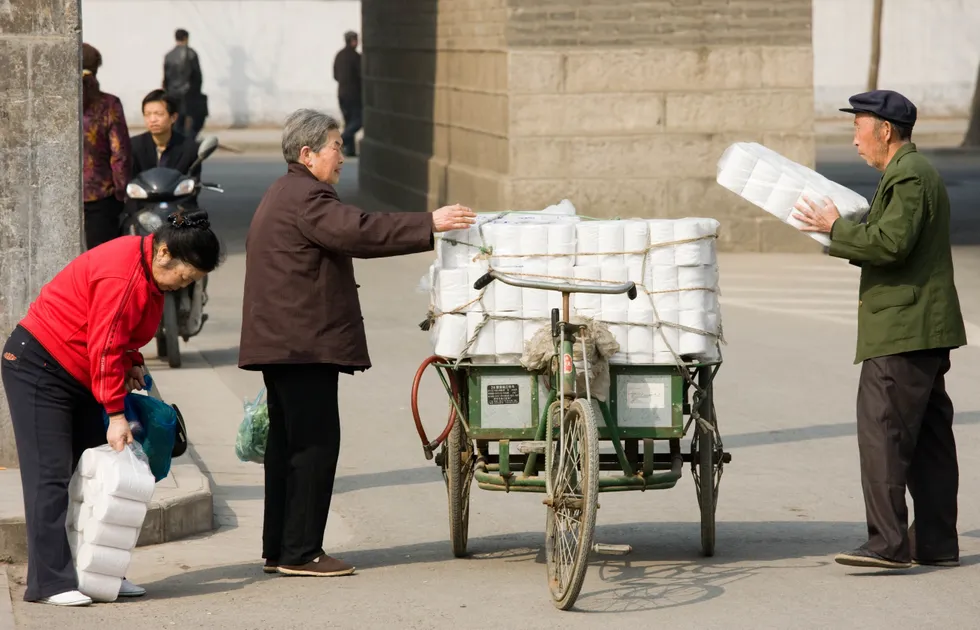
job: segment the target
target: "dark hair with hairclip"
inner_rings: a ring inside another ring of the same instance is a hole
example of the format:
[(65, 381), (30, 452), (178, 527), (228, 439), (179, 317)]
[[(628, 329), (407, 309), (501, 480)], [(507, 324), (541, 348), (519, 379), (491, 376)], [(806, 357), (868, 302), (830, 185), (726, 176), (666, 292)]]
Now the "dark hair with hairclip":
[(167, 222), (153, 233), (154, 250), (165, 244), (174, 260), (184, 262), (201, 271), (210, 273), (221, 263), (223, 256), (217, 235), (210, 229), (210, 223), (207, 212), (203, 210), (186, 210), (180, 207), (176, 212), (170, 215)]

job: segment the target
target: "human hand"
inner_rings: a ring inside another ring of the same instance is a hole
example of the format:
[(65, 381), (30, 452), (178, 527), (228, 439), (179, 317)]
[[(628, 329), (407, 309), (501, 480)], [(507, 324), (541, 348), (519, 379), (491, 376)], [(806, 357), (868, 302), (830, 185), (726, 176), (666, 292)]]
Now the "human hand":
[(817, 204), (804, 196), (802, 201), (795, 204), (796, 213), (791, 216), (804, 224), (799, 229), (806, 232), (813, 232), (829, 234), (835, 221), (840, 217), (840, 213), (833, 201), (828, 199), (824, 205)]
[(146, 385), (142, 366), (134, 366), (127, 372), (125, 384), (127, 391), (143, 390)]
[(116, 451), (122, 451), (127, 445), (132, 443), (133, 437), (128, 422), (123, 414), (115, 414), (110, 417), (109, 426), (106, 435), (107, 443)]
[(432, 213), (433, 231), (437, 233), (455, 230), (466, 229), (475, 223), (476, 214), (470, 209), (455, 203), (454, 205), (442, 207)]

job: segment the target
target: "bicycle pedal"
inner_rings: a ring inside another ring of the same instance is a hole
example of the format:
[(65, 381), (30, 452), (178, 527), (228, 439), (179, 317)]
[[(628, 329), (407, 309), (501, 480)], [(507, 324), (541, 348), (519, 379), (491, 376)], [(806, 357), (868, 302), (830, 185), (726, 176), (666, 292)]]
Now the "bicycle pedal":
[(596, 554), (603, 555), (611, 555), (624, 556), (630, 554), (632, 551), (632, 547), (627, 544), (609, 544), (595, 543), (593, 546), (593, 550)]
[(525, 454), (535, 453), (540, 454), (545, 454), (546, 442), (544, 441), (523, 441), (518, 443), (518, 452)]

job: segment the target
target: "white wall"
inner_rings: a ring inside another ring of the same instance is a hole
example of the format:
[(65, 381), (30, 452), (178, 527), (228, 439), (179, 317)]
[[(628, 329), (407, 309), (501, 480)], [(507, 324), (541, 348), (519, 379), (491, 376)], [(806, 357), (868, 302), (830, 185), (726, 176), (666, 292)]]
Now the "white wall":
[(288, 113), (300, 107), (313, 107), (340, 115), (332, 72), (334, 55), (344, 46), (343, 33), (348, 30), (361, 31), (360, 0), (82, 0), (83, 40), (99, 49), (104, 58), (99, 77), (102, 88), (122, 98), (129, 126), (142, 127), (141, 101), (145, 94), (161, 85), (163, 57), (173, 46), (173, 33), (178, 27), (190, 31), (190, 43), (202, 59), (203, 91), (209, 96), (209, 126), (278, 126)]
[[(900, 91), (916, 104), (921, 117), (967, 116), (980, 64), (980, 0), (883, 0), (882, 41), (878, 88)], [(872, 0), (813, 0), (813, 30), (815, 98), (818, 117), (838, 115), (837, 108), (847, 106), (847, 97), (866, 89), (869, 64), (873, 6)]]

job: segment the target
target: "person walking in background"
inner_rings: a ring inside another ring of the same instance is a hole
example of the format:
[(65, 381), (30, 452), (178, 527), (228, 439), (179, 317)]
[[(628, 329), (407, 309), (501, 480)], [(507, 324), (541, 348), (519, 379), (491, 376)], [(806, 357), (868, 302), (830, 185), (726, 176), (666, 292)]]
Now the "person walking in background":
[(100, 52), (86, 42), (82, 50), (83, 123), (83, 181), (84, 227), (86, 249), (92, 249), (118, 236), (121, 216), (123, 212), (126, 186), (131, 172), (131, 143), (122, 105), (118, 97), (101, 91), (97, 76), (102, 60)]
[(173, 97), (178, 108), (177, 130), (189, 138), (196, 138), (204, 126), (204, 121), (208, 114), (206, 97), (202, 92), (203, 79), (198, 54), (189, 45), (189, 32), (179, 28), (175, 33), (176, 46), (165, 56), (163, 90)]
[(357, 33), (349, 30), (345, 35), (346, 47), (336, 55), (334, 63), (334, 78), (338, 84), (338, 96), (339, 104), (344, 120), (344, 128), (342, 136), (345, 156), (356, 157), (355, 135), (362, 127), (361, 59), (361, 55), (357, 51), (359, 41)]

